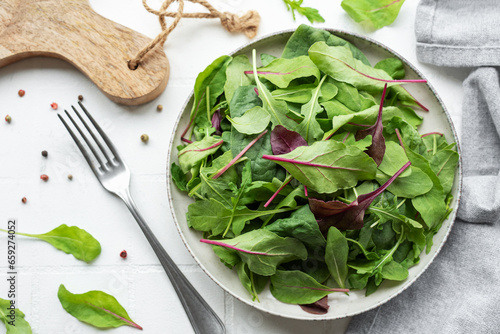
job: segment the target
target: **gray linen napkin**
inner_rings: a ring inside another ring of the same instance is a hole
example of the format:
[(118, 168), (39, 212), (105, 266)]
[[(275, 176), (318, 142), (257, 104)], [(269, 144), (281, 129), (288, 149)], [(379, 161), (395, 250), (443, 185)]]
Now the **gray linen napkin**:
[(445, 245), (434, 261), (418, 280), (406, 290), (388, 303), (353, 318), (348, 329), (347, 334), (429, 333), (500, 333), (500, 114), (500, 69), (494, 66), (500, 66), (500, 0), (422, 0), (417, 10), (416, 28), (417, 42), (417, 54), (420, 61), (440, 65), (459, 67), (475, 67), (464, 82), (463, 123), (461, 144), (464, 175), (462, 197), (457, 220)]

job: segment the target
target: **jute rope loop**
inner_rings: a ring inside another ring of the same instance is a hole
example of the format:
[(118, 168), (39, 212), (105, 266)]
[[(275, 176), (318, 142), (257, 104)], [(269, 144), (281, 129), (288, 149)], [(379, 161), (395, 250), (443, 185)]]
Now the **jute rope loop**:
[[(202, 5), (210, 12), (208, 13), (184, 13), (184, 0), (165, 0), (158, 11), (148, 6), (147, 0), (142, 0), (143, 5), (147, 11), (158, 16), (162, 28), (162, 32), (157, 37), (141, 50), (129, 61), (128, 65), (131, 70), (135, 70), (147, 53), (157, 45), (163, 46), (169, 34), (174, 30), (181, 18), (219, 18), (223, 27), (230, 32), (243, 32), (249, 38), (255, 37), (260, 21), (260, 15), (255, 11), (250, 11), (241, 17), (228, 12), (219, 12), (205, 0), (186, 0), (188, 1)], [(176, 1), (178, 2), (178, 9), (174, 12), (170, 12), (166, 10)], [(174, 18), (173, 22), (168, 26), (166, 22), (166, 17)]]

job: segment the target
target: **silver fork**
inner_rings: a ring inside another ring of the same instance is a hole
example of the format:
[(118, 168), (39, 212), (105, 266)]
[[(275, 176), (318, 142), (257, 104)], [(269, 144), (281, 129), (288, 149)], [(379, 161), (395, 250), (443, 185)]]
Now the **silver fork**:
[(195, 333), (200, 334), (222, 334), (226, 332), (223, 323), (216, 314), (190, 283), (175, 264), (161, 245), (139, 213), (129, 191), (130, 185), (130, 171), (107, 136), (80, 101), (78, 103), (97, 132), (101, 140), (95, 133), (73, 105), (72, 108), (74, 112), (84, 126), (91, 139), (85, 133), (66, 109), (66, 115), (77, 130), (91, 152), (87, 150), (68, 124), (59, 113), (58, 116), (68, 131), (85, 158), (97, 178), (105, 189), (121, 198), (125, 203), (139, 225), (156, 254), (169, 278), (187, 314)]

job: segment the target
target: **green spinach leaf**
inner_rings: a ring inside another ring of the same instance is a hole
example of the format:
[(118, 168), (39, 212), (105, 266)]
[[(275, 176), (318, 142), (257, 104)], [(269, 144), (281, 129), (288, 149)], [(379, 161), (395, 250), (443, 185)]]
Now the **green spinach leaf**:
[(81, 294), (74, 294), (70, 292), (61, 284), (58, 291), (58, 297), (63, 308), (70, 314), (79, 320), (86, 323), (99, 328), (115, 328), (125, 325), (142, 330), (143, 328), (134, 322), (129, 316), (126, 311), (118, 302), (115, 297), (101, 291), (94, 290)]

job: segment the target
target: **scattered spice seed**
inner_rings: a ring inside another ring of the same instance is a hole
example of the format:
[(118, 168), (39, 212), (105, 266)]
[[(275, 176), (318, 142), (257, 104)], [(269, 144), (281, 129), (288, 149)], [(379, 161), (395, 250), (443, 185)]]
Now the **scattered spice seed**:
[(10, 115), (6, 115), (5, 117), (5, 121), (8, 123), (10, 123), (12, 119)]
[(43, 173), (40, 177), (40, 179), (41, 179), (46, 182), (48, 181), (49, 177), (48, 175), (44, 174)]
[(160, 103), (157, 107), (157, 111), (159, 112), (163, 110), (163, 107)]
[(25, 95), (25, 91), (21, 89), (18, 91), (18, 95), (21, 97), (23, 97)]
[(58, 108), (58, 104), (54, 102), (52, 103), (50, 104), (52, 105), (50, 105), (52, 109), (57, 110)]
[(44, 149), (41, 153), (41, 154), (43, 157), (47, 157), (48, 156), (48, 152), (45, 150)]
[(122, 250), (124, 251), (121, 251), (120, 256), (121, 257), (124, 259), (127, 257), (127, 253), (126, 250)]
[(147, 143), (149, 139), (149, 136), (146, 134), (142, 134), (140, 138), (142, 142)]
[(68, 174), (67, 178), (70, 180), (74, 179), (73, 178), (73, 175), (72, 174)]
[(25, 197), (23, 197), (21, 201), (23, 202), (21, 203), (26, 203), (27, 202), (27, 198)]
[(79, 101), (83, 101), (83, 96), (81, 95), (79, 95), (78, 98)]

